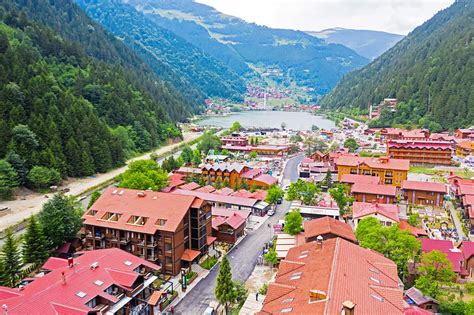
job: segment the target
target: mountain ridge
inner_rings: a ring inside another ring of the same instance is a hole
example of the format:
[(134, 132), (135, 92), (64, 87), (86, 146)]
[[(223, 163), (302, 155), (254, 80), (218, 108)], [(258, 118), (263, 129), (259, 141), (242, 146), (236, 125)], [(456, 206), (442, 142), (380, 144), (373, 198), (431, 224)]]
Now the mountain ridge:
[(392, 48), (368, 65), (345, 76), (333, 90), (321, 100), (321, 106), (330, 109), (340, 109), (357, 113), (367, 113), (368, 103), (377, 104), (385, 97), (396, 97), (401, 103), (394, 115), (386, 111), (376, 124), (387, 126), (397, 124), (412, 126), (432, 127), (431, 129), (450, 129), (469, 126), (474, 123), (474, 56), (474, 2), (466, 0), (457, 0), (453, 5), (439, 12), (435, 16), (418, 27)]

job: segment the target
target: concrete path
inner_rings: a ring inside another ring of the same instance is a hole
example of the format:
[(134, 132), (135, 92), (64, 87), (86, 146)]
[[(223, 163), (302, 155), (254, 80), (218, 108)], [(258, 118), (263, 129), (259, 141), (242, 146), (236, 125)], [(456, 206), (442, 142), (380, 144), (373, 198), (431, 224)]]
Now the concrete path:
[(447, 208), (451, 215), (451, 217), (453, 221), (457, 231), (458, 235), (460, 239), (464, 239), (466, 236), (462, 227), (463, 222), (460, 221), (458, 215), (457, 216), (457, 211), (453, 205), (452, 202), (448, 201), (445, 201), (446, 208)]

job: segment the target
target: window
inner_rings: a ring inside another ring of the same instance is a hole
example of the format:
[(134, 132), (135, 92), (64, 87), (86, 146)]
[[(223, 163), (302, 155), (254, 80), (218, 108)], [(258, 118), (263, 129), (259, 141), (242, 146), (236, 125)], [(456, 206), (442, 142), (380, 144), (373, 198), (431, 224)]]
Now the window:
[(357, 169), (351, 168), (350, 170), (350, 174), (357, 174)]
[(121, 214), (111, 212), (107, 212), (102, 216), (101, 220), (104, 220), (113, 222), (117, 222), (120, 218)]
[(293, 298), (288, 298), (284, 300), (283, 299), (282, 304), (286, 304), (291, 302), (295, 299)]
[(384, 298), (380, 296), (375, 294), (371, 294), (371, 298), (372, 297), (378, 301), (380, 302), (384, 302)]
[(296, 272), (294, 273), (293, 273), (290, 279), (291, 280), (297, 280), (301, 278), (302, 272)]
[(139, 216), (131, 216), (129, 220), (127, 222), (128, 224), (139, 225), (143, 226), (147, 222), (148, 218)]
[(385, 179), (385, 184), (392, 184), (392, 179)]
[(165, 219), (157, 219), (156, 223), (155, 224), (155, 225), (160, 226), (164, 226), (166, 224), (167, 220)]
[(386, 175), (385, 173), (386, 177), (393, 177), (393, 172), (391, 171), (386, 171)]
[(84, 298), (87, 294), (85, 292), (81, 291), (80, 291), (76, 293), (76, 296), (81, 297), (79, 298)]
[(86, 215), (91, 216), (92, 216), (96, 215), (98, 211), (96, 210), (91, 209)]
[(288, 313), (292, 312), (292, 308), (285, 308), (281, 310), (280, 313)]
[(165, 243), (165, 251), (167, 252), (171, 252), (172, 250), (172, 244), (170, 243)]

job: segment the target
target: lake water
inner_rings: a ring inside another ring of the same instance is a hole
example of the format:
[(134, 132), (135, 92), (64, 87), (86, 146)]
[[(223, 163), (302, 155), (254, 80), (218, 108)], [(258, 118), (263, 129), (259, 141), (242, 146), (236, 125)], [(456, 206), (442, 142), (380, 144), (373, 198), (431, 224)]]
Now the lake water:
[(300, 130), (311, 130), (311, 126), (315, 125), (321, 129), (330, 129), (335, 127), (335, 123), (332, 121), (321, 116), (316, 116), (306, 112), (295, 112), (273, 111), (245, 111), (231, 114), (227, 116), (208, 117), (197, 122), (198, 125), (211, 126), (215, 126), (225, 128), (229, 128), (236, 120), (244, 127), (277, 128), (281, 128), (282, 122), (285, 122), (287, 129)]

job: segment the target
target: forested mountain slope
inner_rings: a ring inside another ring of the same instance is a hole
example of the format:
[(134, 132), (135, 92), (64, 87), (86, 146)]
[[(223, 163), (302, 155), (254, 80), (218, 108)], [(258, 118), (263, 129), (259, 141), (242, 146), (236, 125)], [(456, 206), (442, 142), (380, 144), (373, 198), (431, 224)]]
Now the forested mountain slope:
[[(42, 166), (55, 169), (63, 176), (84, 176), (106, 171), (123, 163), (126, 155), (138, 151), (148, 150), (168, 139), (180, 136), (180, 132), (170, 120), (164, 109), (164, 103), (159, 102), (137, 84), (134, 77), (127, 74), (130, 68), (110, 64), (87, 55), (79, 43), (66, 40), (53, 30), (40, 23), (29, 20), (27, 11), (16, 11), (16, 5), (11, 1), (3, 0), (0, 4), (0, 159), (6, 159), (18, 173), (18, 181), (23, 185), (32, 166)], [(176, 101), (174, 94), (162, 95), (164, 101)], [(47, 6), (54, 1), (42, 2)]]
[(125, 69), (125, 74), (137, 85), (151, 95), (155, 101), (161, 104), (172, 119), (177, 120), (183, 120), (192, 113), (200, 110), (203, 105), (205, 95), (195, 87), (175, 73), (171, 67), (163, 63), (146, 63), (131, 49), (108, 32), (101, 26), (88, 17), (72, 0), (6, 0), (1, 2), (7, 4), (14, 4), (18, 11), (23, 11), (27, 14), (29, 19), (36, 21), (53, 29), (65, 39), (77, 44), (89, 55), (94, 57), (111, 65), (117, 65)]
[(384, 97), (396, 97), (401, 102), (396, 113), (384, 112), (380, 120), (373, 125), (409, 124), (426, 127), (430, 125), (436, 129), (451, 129), (474, 124), (474, 2), (470, 0), (458, 0), (450, 7), (441, 11), (432, 18), (416, 29), (391, 49), (370, 64), (345, 76), (333, 91), (322, 100), (321, 105), (326, 108), (343, 108), (348, 111), (366, 110), (369, 103), (378, 104)]
[(379, 56), (393, 46), (405, 36), (401, 35), (379, 31), (338, 28), (332, 28), (321, 31), (308, 31), (307, 33), (313, 36), (323, 39), (328, 43), (332, 43), (341, 44), (352, 49), (362, 56), (372, 60)]
[[(209, 6), (189, 0), (120, 0), (133, 6), (151, 20), (190, 42), (234, 69), (238, 73), (245, 73), (248, 69), (247, 64), (268, 67), (279, 67), (283, 72), (283, 82), (289, 84), (292, 80), (299, 85), (312, 87), (317, 94), (323, 94), (330, 90), (344, 74), (365, 65), (368, 60), (347, 47), (336, 44), (328, 44), (324, 41), (299, 31), (280, 29), (275, 29), (246, 22), (241, 19), (223, 14)], [(90, 0), (79, 0), (84, 3)]]
[[(242, 95), (246, 89), (244, 80), (228, 67), (177, 35), (161, 27), (130, 6), (115, 0), (75, 0), (89, 16), (101, 24), (114, 35), (121, 38), (123, 42), (133, 49), (148, 63), (155, 69), (165, 65), (171, 69), (181, 78), (208, 96), (223, 97), (241, 101)], [(156, 72), (162, 72), (158, 68)]]

